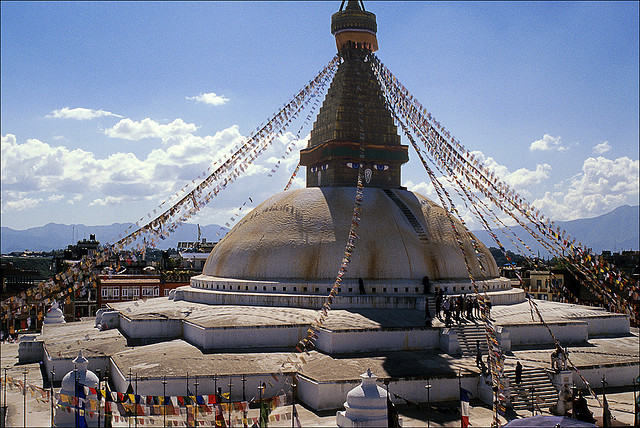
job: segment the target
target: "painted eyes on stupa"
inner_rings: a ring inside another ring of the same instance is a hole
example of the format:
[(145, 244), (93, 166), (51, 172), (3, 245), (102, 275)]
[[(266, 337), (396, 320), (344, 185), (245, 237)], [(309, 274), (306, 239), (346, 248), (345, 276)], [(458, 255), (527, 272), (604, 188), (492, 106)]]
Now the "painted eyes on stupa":
[[(389, 165), (381, 164), (374, 164), (372, 168), (378, 171), (385, 171), (389, 169)], [(363, 165), (363, 164), (355, 162), (349, 162), (345, 164), (347, 165), (346, 166), (353, 169), (358, 169), (364, 166)]]
[(318, 170), (324, 171), (328, 169), (329, 168), (329, 164), (325, 164), (321, 166), (312, 167), (310, 168), (310, 172), (314, 173), (320, 171)]

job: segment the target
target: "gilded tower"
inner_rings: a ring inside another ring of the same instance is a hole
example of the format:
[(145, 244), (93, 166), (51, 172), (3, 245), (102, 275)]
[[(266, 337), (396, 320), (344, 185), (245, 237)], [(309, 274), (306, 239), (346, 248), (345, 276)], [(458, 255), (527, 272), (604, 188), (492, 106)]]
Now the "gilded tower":
[[(339, 11), (332, 15), (331, 29), (341, 61), (313, 127), (308, 147), (300, 152), (300, 164), (307, 167), (307, 187), (355, 186), (359, 169), (364, 168), (364, 185), (368, 187), (389, 188), (400, 188), (401, 165), (408, 161), (408, 146), (400, 144), (400, 139), (391, 113), (385, 104), (382, 91), (371, 67), (370, 54), (379, 48), (376, 37), (377, 27), (375, 15), (365, 10), (362, 1), (349, 0), (345, 8), (343, 0)], [(360, 147), (364, 147), (364, 160), (360, 156)]]

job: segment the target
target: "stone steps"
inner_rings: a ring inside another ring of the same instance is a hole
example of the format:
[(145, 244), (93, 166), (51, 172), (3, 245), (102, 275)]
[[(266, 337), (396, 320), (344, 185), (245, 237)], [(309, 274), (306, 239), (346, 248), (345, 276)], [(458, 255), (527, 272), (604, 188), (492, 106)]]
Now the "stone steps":
[(488, 350), (488, 348), (485, 331), (483, 326), (479, 324), (455, 324), (452, 328), (457, 334), (459, 343), (463, 356), (471, 357), (476, 355), (476, 342), (479, 341), (483, 356), (486, 357)]
[(533, 399), (536, 410), (546, 408), (557, 403), (558, 393), (548, 374), (544, 369), (538, 368), (523, 368), (522, 375), (522, 380), (519, 386), (515, 382), (515, 370), (506, 371), (505, 373), (508, 377), (511, 394), (510, 398), (514, 411), (521, 412), (532, 411), (531, 406), (531, 389), (533, 386)]
[(396, 204), (415, 231), (420, 241), (425, 244), (429, 243), (428, 235), (425, 232), (422, 226), (411, 210), (404, 203), (401, 199), (399, 199), (391, 189), (382, 189), (385, 194)]

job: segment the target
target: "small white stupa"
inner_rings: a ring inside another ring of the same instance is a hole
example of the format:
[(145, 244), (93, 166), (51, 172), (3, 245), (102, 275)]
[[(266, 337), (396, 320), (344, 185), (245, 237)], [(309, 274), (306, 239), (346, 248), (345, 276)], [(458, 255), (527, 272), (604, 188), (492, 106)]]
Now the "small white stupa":
[(95, 401), (97, 398), (95, 394), (91, 394), (84, 396), (84, 387), (97, 388), (99, 381), (97, 375), (87, 369), (89, 361), (82, 355), (82, 351), (79, 351), (78, 356), (73, 360), (74, 370), (70, 371), (63, 377), (60, 392), (60, 396), (57, 402), (54, 424), (57, 427), (75, 427), (83, 424), (77, 422), (76, 417), (84, 418), (87, 427), (98, 426), (98, 414), (84, 410), (85, 406), (78, 397), (84, 398)]
[(66, 322), (62, 311), (59, 307), (57, 301), (54, 301), (51, 307), (47, 311), (46, 315), (43, 321), (44, 324), (53, 324), (64, 323)]
[(366, 373), (361, 374), (362, 381), (360, 385), (348, 392), (346, 402), (344, 403), (345, 411), (338, 411), (336, 415), (336, 422), (339, 427), (376, 427), (387, 426), (388, 421), (387, 416), (387, 392), (376, 384), (377, 377), (368, 369)]

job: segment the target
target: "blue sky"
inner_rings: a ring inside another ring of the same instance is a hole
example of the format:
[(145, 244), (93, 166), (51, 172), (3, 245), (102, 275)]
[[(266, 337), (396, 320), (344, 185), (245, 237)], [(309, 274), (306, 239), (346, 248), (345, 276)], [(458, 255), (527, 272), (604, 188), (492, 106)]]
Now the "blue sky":
[[(22, 229), (52, 222), (93, 225), (136, 221), (204, 171), (225, 149), (239, 142), (269, 117), (322, 69), (336, 53), (330, 29), (330, 15), (338, 9), (340, 2), (1, 2), (1, 50), (2, 226)], [(503, 2), (495, 3), (447, 2), (366, 2), (365, 7), (377, 15), (380, 59), (408, 89), (460, 141), (545, 214), (556, 220), (598, 216), (624, 204), (638, 205), (639, 42), (638, 2)], [(251, 196), (254, 206), (283, 188), (297, 162), (297, 150), (273, 178), (266, 175), (289, 142), (289, 135), (260, 157), (248, 176), (237, 181), (199, 213), (192, 222), (222, 224)], [(436, 200), (436, 196), (416, 155), (410, 152), (411, 161), (403, 169), (403, 185)]]

